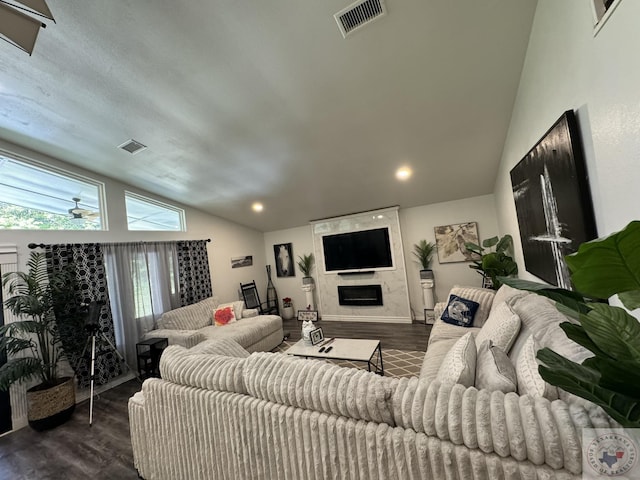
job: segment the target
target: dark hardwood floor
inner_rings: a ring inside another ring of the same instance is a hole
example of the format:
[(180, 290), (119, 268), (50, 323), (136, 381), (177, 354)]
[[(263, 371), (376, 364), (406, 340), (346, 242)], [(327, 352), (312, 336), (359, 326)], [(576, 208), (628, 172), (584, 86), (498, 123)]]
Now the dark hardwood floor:
[[(321, 321), (316, 324), (323, 329), (324, 338), (335, 337), (373, 339), (379, 339), (383, 349), (387, 348), (403, 350), (426, 351), (431, 326), (423, 323), (400, 324), (361, 322)], [(289, 341), (298, 341), (301, 337), (302, 322), (298, 322), (295, 318), (290, 320), (283, 320), (283, 326), (285, 333), (290, 332)]]
[[(114, 480), (139, 479), (134, 467), (130, 440), (127, 405), (128, 399), (142, 387), (137, 380), (132, 380), (103, 393), (95, 399), (93, 427), (88, 427), (89, 400), (79, 404), (71, 420), (58, 428), (45, 432), (36, 432), (28, 427), (0, 438), (0, 480)], [(383, 348), (407, 350), (426, 350), (430, 326), (419, 324), (352, 323), (320, 321), (317, 325), (322, 327), (325, 337), (342, 337), (380, 339)], [(284, 321), (284, 330), (290, 334), (289, 341), (300, 340), (301, 323), (296, 320)]]

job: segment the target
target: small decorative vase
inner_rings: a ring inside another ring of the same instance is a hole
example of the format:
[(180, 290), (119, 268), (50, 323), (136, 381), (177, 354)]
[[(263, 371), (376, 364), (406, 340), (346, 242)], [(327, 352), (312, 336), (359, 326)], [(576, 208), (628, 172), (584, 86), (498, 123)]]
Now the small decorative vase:
[(312, 321), (304, 321), (302, 327), (302, 338), (305, 343), (309, 345), (311, 345), (311, 343), (310, 332), (316, 328), (313, 323)]
[(292, 306), (287, 306), (283, 307), (282, 315), (281, 315), (284, 320), (288, 320), (292, 319), (294, 315), (294, 311)]

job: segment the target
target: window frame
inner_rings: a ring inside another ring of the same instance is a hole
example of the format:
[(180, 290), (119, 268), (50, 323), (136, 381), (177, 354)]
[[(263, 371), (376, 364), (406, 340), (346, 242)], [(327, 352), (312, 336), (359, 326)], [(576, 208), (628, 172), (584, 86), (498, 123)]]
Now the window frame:
[(0, 231), (49, 231), (70, 232), (93, 231), (109, 231), (108, 213), (106, 205), (106, 186), (104, 182), (91, 177), (73, 172), (64, 168), (53, 165), (6, 149), (0, 148), (0, 157), (6, 157), (19, 163), (22, 163), (31, 168), (62, 177), (88, 184), (97, 188), (97, 193), (98, 205), (100, 216), (100, 229), (95, 230), (73, 229), (6, 229), (0, 228)]
[[(124, 191), (125, 205), (125, 215), (127, 222), (127, 231), (132, 231), (141, 232), (146, 231), (169, 232), (187, 232), (186, 215), (185, 209), (172, 204), (161, 201), (127, 190)], [(127, 206), (127, 198), (131, 198), (140, 202), (174, 212), (178, 214), (180, 228), (176, 230), (170, 229), (158, 229), (154, 230), (140, 229), (131, 230), (129, 222), (129, 216)]]

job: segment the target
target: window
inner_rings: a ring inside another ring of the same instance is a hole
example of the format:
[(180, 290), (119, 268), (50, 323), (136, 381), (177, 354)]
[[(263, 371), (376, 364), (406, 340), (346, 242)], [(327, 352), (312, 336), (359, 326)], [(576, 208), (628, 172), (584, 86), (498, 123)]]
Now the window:
[(127, 214), (128, 230), (167, 231), (185, 231), (184, 210), (158, 201), (129, 192), (125, 192), (125, 197)]
[(622, 0), (593, 0), (593, 9), (595, 24), (595, 29), (594, 34), (598, 33), (600, 29), (608, 19), (618, 5)]
[(104, 216), (104, 185), (100, 182), (52, 167), (33, 163), (24, 159), (19, 160), (9, 156), (0, 151), (0, 229), (51, 230), (106, 230), (106, 223)]

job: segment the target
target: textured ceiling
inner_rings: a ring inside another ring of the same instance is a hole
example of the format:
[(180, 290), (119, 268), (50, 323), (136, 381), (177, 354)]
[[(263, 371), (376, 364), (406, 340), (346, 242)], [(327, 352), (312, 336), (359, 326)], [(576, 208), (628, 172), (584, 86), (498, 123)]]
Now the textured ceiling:
[[(0, 46), (0, 137), (146, 190), (265, 232), (305, 224), (310, 220), (394, 205), (409, 207), (491, 193), (510, 118), (536, 4), (536, 0), (386, 0), (387, 15), (343, 40), (332, 15), (349, 4), (349, 0), (299, 1), (163, 0), (47, 1), (57, 21), (41, 32), (32, 57), (3, 42)], [(150, 148), (133, 156), (116, 147), (132, 137)], [(410, 165), (415, 175), (402, 184), (393, 177), (400, 165)], [(255, 200), (264, 203), (264, 211), (258, 215), (249, 208)]]

